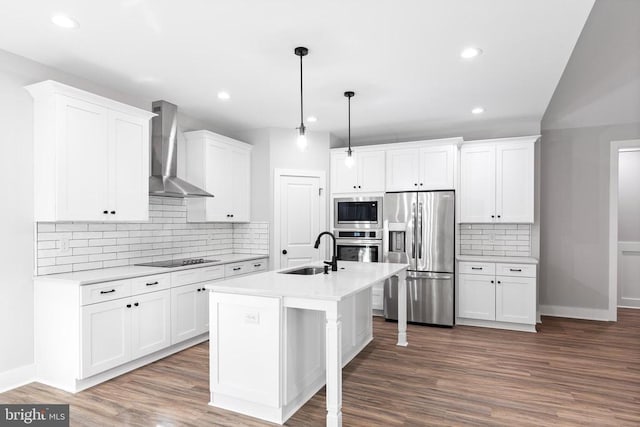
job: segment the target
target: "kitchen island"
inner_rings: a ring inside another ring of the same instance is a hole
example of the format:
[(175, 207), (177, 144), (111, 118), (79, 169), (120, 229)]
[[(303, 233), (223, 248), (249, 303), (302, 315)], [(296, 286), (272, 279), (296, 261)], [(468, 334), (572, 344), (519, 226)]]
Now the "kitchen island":
[[(282, 424), (326, 384), (327, 426), (342, 426), (342, 368), (372, 340), (371, 286), (393, 276), (398, 276), (399, 301), (406, 301), (406, 264), (340, 262), (338, 271), (310, 275), (288, 274), (293, 268), (263, 273), (209, 284), (210, 324), (210, 381), (211, 405)], [(406, 346), (406, 304), (398, 304), (398, 346)]]

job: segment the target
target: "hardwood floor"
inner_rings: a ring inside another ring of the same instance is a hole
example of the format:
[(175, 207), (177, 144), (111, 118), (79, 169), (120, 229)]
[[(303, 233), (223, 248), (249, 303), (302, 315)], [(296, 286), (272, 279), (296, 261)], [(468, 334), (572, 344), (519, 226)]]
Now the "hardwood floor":
[[(604, 426), (640, 426), (640, 310), (620, 309), (618, 323), (597, 322), (544, 317), (538, 334), (522, 333), (460, 326), (453, 329), (431, 328), (412, 325), (408, 326), (409, 348), (395, 347), (396, 325), (377, 318), (374, 322), (374, 341), (343, 370), (343, 420), (345, 426), (499, 425), (509, 426), (583, 425)], [(1, 403), (70, 403), (72, 426), (258, 426), (270, 424), (208, 406), (208, 343), (205, 343), (75, 395), (34, 383), (0, 395)], [(286, 423), (291, 426), (324, 425), (325, 412), (324, 394), (322, 390)]]

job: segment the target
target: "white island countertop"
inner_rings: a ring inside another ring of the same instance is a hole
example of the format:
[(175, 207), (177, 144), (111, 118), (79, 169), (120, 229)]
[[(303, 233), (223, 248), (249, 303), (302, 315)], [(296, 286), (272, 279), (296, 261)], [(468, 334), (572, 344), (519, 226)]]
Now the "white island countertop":
[(285, 297), (338, 301), (362, 290), (374, 283), (382, 281), (406, 269), (409, 264), (385, 263), (366, 263), (346, 261), (338, 261), (338, 271), (329, 270), (329, 274), (321, 273), (314, 275), (283, 274), (282, 272), (294, 270), (308, 266), (322, 266), (322, 263), (311, 263), (295, 267), (261, 273), (245, 277), (240, 277), (212, 283), (205, 286), (206, 289), (217, 292), (262, 296)]

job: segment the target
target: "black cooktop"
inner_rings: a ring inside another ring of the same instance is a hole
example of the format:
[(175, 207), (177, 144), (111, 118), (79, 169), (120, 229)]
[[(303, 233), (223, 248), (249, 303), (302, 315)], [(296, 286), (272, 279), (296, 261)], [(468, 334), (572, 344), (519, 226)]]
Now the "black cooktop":
[(146, 263), (134, 264), (137, 266), (164, 267), (167, 268), (175, 267), (179, 267), (209, 263), (217, 262), (220, 260), (211, 260), (200, 258), (187, 258), (183, 259), (179, 259), (160, 261)]

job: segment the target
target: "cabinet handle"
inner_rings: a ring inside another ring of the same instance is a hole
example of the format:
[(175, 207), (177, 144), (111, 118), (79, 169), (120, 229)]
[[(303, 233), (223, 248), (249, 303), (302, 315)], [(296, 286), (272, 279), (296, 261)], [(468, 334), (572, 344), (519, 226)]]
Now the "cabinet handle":
[(236, 271), (241, 270), (241, 267), (237, 267), (232, 269), (234, 270), (232, 271)]
[(131, 304), (127, 304), (126, 306), (127, 308), (131, 308), (133, 306)]
[(114, 210), (109, 213), (113, 214), (116, 214), (116, 211)]
[(137, 302), (133, 304), (135, 305), (134, 306), (138, 307), (139, 305), (139, 303)]
[(518, 269), (510, 268), (510, 271), (513, 272), (521, 272), (522, 270), (523, 269)]
[(472, 270), (483, 270), (483, 268), (481, 267), (471, 267)]
[(108, 291), (100, 291), (100, 294), (107, 294), (116, 292), (116, 290), (114, 289), (112, 289)]
[(154, 281), (156, 282), (146, 283), (146, 286), (151, 286), (160, 284), (159, 283), (158, 281)]
[(108, 214), (109, 213), (106, 209), (105, 211), (104, 209), (103, 214)]
[(254, 264), (254, 267), (259, 267), (262, 265), (260, 264)]

